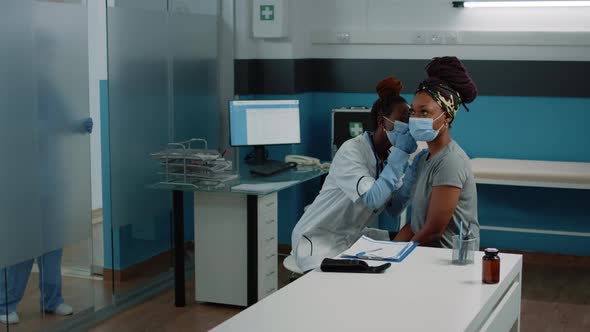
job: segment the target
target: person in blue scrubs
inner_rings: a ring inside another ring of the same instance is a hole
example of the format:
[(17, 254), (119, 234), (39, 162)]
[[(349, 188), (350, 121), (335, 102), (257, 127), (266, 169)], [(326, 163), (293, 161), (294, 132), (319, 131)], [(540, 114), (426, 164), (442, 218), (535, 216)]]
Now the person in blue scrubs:
[[(62, 295), (61, 262), (63, 251), (61, 248), (44, 254), (36, 258), (37, 263), (39, 270), (39, 288), (41, 292), (40, 305), (45, 312), (62, 316), (73, 315), (73, 310), (71, 306), (65, 304)], [(18, 303), (22, 300), (28, 281), (34, 261), (34, 258), (0, 270), (0, 323), (7, 324), (18, 324), (20, 320), (16, 311)], [(88, 133), (91, 133), (93, 128), (93, 122), (90, 117), (83, 122), (83, 130)]]

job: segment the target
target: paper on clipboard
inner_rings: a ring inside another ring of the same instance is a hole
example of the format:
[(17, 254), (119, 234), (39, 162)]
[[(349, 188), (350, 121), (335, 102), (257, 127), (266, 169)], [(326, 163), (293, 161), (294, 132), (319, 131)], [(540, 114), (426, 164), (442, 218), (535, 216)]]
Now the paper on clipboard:
[(348, 249), (340, 255), (344, 258), (353, 258), (373, 260), (394, 261), (401, 261), (413, 250), (417, 243), (411, 242), (378, 241), (363, 235), (363, 236)]

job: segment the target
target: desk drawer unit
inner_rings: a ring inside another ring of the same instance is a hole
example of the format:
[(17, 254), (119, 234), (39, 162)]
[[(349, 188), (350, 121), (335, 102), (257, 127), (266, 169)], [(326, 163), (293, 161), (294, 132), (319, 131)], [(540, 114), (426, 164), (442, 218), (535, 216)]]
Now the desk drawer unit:
[(515, 332), (519, 331), (519, 318), (521, 295), (521, 282), (515, 281), (509, 288), (481, 327), (480, 331), (485, 332), (508, 331)]
[(258, 263), (258, 301), (276, 291), (278, 285), (277, 270), (277, 240), (278, 232), (277, 228), (278, 210), (278, 204), (277, 193), (258, 197)]
[(195, 277), (196, 301), (218, 303), (244, 306), (248, 306), (276, 291), (278, 286), (277, 269), (277, 243), (278, 199), (276, 193), (263, 196), (225, 193), (195, 193)]

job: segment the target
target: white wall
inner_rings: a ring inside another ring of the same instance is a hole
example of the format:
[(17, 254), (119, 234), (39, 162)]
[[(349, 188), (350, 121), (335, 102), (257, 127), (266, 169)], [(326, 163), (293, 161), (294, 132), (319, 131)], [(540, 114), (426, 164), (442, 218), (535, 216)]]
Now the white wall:
[[(360, 32), (383, 35), (389, 34), (393, 37), (418, 31), (432, 32), (453, 31), (466, 31), (555, 32), (586, 32), (581, 36), (590, 41), (590, 8), (511, 8), (489, 9), (464, 9), (452, 8), (449, 0), (289, 0), (290, 37), (286, 40), (262, 40), (252, 38), (251, 19), (251, 0), (240, 0), (236, 5), (236, 50), (238, 59), (303, 58), (375, 58), (424, 59), (442, 55), (456, 55), (464, 59), (550, 60), (590, 61), (590, 46), (568, 46), (438, 45), (346, 44), (312, 44), (312, 35), (327, 31), (332, 33), (347, 32), (354, 36)], [(529, 34), (530, 40), (543, 40), (543, 35)], [(481, 37), (488, 38), (488, 34)]]
[(92, 208), (97, 209), (103, 207), (102, 196), (101, 142), (100, 108), (99, 81), (107, 79), (107, 59), (106, 36), (106, 15), (105, 0), (88, 0), (88, 31), (89, 53), (89, 83), (90, 115), (94, 121), (94, 129), (91, 135), (91, 170)]

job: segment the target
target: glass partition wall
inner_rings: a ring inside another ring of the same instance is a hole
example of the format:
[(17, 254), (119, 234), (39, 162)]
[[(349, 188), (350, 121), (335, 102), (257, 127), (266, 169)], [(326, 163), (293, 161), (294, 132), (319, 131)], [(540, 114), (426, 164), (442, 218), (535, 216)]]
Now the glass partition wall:
[[(108, 219), (113, 235), (105, 276), (113, 280), (115, 302), (121, 301), (158, 285), (172, 281), (173, 246), (171, 192), (151, 190), (147, 187), (163, 178), (158, 173), (160, 167), (148, 154), (164, 149), (168, 143), (196, 138), (206, 138), (210, 147), (217, 148), (219, 132), (217, 45), (218, 2), (213, 0), (176, 1), (170, 0), (139, 1), (135, 0), (117, 0), (109, 6), (107, 14), (108, 66), (108, 117), (110, 174), (105, 203), (110, 205)], [(191, 251), (190, 243), (193, 237), (192, 199), (187, 195), (185, 217), (186, 250)], [(193, 262), (189, 253), (186, 266), (191, 267)]]
[(94, 311), (94, 279), (90, 274), (92, 260), (89, 115), (89, 100), (87, 10), (86, 1), (61, 1), (3, 0), (0, 5), (0, 151), (2, 160), (0, 174), (0, 328), (12, 331), (38, 331), (55, 329), (72, 319), (83, 317)]
[[(89, 93), (88, 22), (88, 2), (93, 0), (1, 0), (0, 7), (0, 151), (0, 261), (0, 331), (42, 331), (65, 330), (93, 321), (96, 310), (111, 310), (125, 301), (154, 290), (157, 284), (163, 289), (172, 285), (172, 264), (171, 193), (150, 190), (148, 186), (158, 181), (158, 165), (149, 157), (149, 153), (164, 149), (167, 143), (192, 138), (206, 138), (213, 149), (219, 144), (218, 41), (219, 2), (215, 0), (104, 0), (106, 11), (108, 80), (101, 85), (101, 118), (93, 120), (101, 122), (103, 171), (103, 233), (96, 248), (104, 248), (104, 269), (96, 268), (93, 258), (93, 238), (91, 204)], [(193, 236), (192, 197), (186, 196), (185, 246), (190, 253)], [(194, 263), (189, 253), (187, 267)]]

